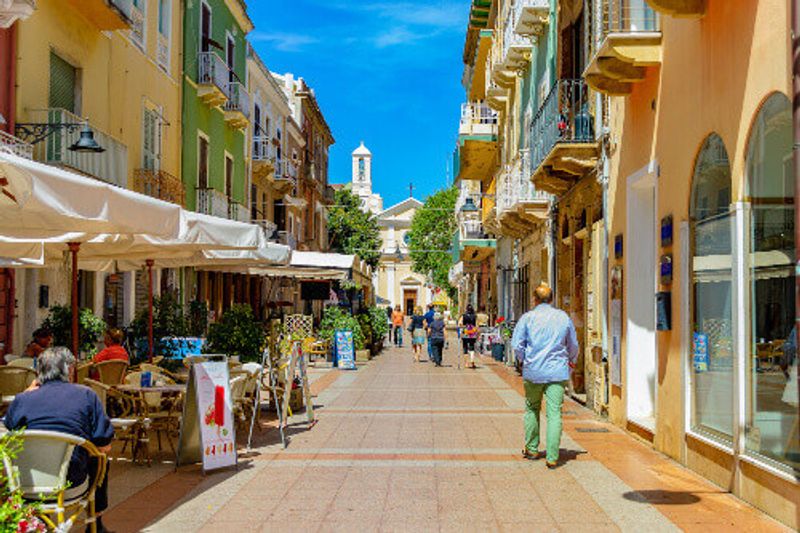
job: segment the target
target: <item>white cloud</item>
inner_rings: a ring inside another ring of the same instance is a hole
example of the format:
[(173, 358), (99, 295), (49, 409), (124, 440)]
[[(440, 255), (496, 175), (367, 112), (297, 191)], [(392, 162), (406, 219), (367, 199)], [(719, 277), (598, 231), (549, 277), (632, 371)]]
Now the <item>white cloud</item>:
[(388, 30), (375, 36), (374, 43), (379, 49), (402, 44), (408, 44), (417, 40), (422, 37), (421, 35), (410, 31), (407, 27), (400, 26)]
[(310, 35), (291, 33), (279, 32), (272, 32), (254, 31), (248, 35), (248, 39), (254, 42), (263, 42), (272, 43), (275, 49), (286, 52), (298, 52), (307, 46), (319, 42), (319, 39)]

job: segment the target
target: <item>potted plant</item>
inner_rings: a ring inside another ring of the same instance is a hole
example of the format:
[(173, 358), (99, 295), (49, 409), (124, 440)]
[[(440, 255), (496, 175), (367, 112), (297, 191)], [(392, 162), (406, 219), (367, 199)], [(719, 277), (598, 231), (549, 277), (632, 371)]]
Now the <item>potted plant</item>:
[(330, 346), (334, 345), (335, 330), (350, 330), (353, 334), (354, 349), (356, 350), (356, 357), (358, 360), (359, 355), (358, 351), (362, 351), (361, 357), (363, 358), (364, 343), (365, 339), (360, 325), (358, 320), (350, 313), (349, 309), (338, 306), (330, 306), (325, 308), (319, 329), (319, 337), (328, 341)]
[(225, 311), (219, 321), (210, 325), (205, 349), (206, 353), (221, 353), (231, 356), (238, 356), (242, 362), (260, 362), (266, 338), (262, 324), (255, 319), (251, 307), (246, 304), (235, 304)]
[[(79, 353), (76, 357), (82, 354), (87, 357), (92, 357), (97, 351), (97, 343), (105, 332), (107, 326), (102, 319), (94, 315), (90, 308), (79, 309)], [(43, 323), (43, 327), (48, 328), (53, 334), (53, 345), (72, 348), (72, 311), (70, 306), (52, 306), (48, 315)]]
[[(0, 527), (0, 531), (23, 533), (43, 532), (47, 531), (44, 521), (37, 516), (38, 504), (26, 501), (19, 490), (10, 490), (10, 480), (5, 478), (4, 469), (0, 469)], [(8, 463), (14, 459), (22, 449), (22, 440), (18, 432), (10, 432), (0, 437), (0, 463)]]
[[(171, 292), (165, 292), (161, 296), (153, 298), (153, 327), (154, 353), (168, 355), (174, 355), (180, 350), (166, 339), (173, 337), (183, 337), (187, 335), (188, 329), (187, 321), (183, 311), (183, 307), (178, 300), (176, 295)], [(140, 362), (148, 354), (148, 344), (149, 314), (148, 309), (142, 309), (137, 314), (130, 327), (137, 353), (133, 360)]]

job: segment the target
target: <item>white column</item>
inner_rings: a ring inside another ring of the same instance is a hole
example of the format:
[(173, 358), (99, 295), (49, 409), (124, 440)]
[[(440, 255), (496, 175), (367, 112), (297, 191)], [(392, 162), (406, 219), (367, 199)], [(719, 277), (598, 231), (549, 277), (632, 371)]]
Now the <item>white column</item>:
[(135, 316), (135, 305), (136, 293), (135, 272), (125, 272), (123, 275), (123, 325), (128, 326)]
[(396, 267), (394, 263), (389, 263), (387, 266), (387, 295), (391, 305), (394, 307), (396, 304), (397, 299), (395, 283), (395, 271)]

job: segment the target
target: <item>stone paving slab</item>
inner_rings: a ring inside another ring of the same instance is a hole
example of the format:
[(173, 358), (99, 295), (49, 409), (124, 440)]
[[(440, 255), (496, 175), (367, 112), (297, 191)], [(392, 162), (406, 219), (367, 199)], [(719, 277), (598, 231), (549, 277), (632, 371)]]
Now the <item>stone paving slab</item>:
[[(288, 446), (283, 450), (274, 420), (264, 422), (256, 433), (254, 450), (243, 454), (239, 469), (202, 475), (198, 467), (184, 467), (174, 473), (169, 454), (161, 453), (151, 469), (115, 461), (111, 471), (112, 508), (107, 514), (105, 524), (117, 531), (459, 531), (672, 531), (680, 529), (739, 530), (782, 531), (782, 526), (603, 421), (570, 400), (564, 407), (563, 467), (551, 471), (541, 462), (521, 459), (523, 399), (521, 381), (514, 371), (485, 359), (477, 370), (455, 369), (455, 346), (445, 354), (445, 368), (413, 362), (410, 349), (388, 348), (381, 356), (354, 371), (338, 371), (320, 365), (312, 370), (312, 389), (318, 422), (311, 427), (300, 412), (290, 419)], [(576, 427), (604, 427), (608, 434), (576, 432)], [(678, 506), (668, 498), (677, 494), (694, 496)]]

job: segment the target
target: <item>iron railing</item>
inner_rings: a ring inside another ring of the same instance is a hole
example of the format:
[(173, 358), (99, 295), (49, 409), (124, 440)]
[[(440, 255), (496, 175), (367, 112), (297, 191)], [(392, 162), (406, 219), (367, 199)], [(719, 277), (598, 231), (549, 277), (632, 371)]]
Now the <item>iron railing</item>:
[(562, 79), (557, 81), (540, 107), (532, 122), (530, 134), (532, 171), (536, 170), (555, 146), (560, 143), (590, 143), (594, 141), (594, 123), (593, 118), (589, 111), (590, 104), (588, 87), (583, 79)]
[(249, 119), (250, 113), (250, 101), (249, 94), (243, 84), (237, 81), (227, 83), (227, 92), (228, 100), (225, 104), (225, 110), (239, 112)]
[(183, 182), (176, 177), (162, 170), (154, 170), (141, 168), (134, 171), (134, 181), (133, 186), (134, 190), (148, 196), (173, 203), (182, 206), (185, 204), (185, 188)]
[(201, 52), (198, 56), (198, 83), (205, 85), (214, 85), (221, 91), (226, 94), (229, 81), (229, 68), (220, 56), (213, 52)]
[(242, 222), (250, 222), (250, 214), (248, 210), (245, 206), (235, 201), (228, 199), (228, 210), (227, 217), (231, 220)]
[(197, 188), (197, 212), (222, 218), (228, 218), (229, 214), (228, 205), (228, 199), (225, 194), (215, 189), (205, 188)]
[(253, 137), (253, 146), (252, 157), (254, 161), (274, 161), (276, 156), (274, 148), (268, 136), (261, 135)]
[(129, 1), (128, 16), (131, 22), (130, 38), (141, 48), (145, 47), (144, 37), (145, 19), (144, 13), (136, 6), (131, 2)]
[(31, 122), (41, 124), (70, 124), (75, 126), (70, 128), (61, 127), (53, 131), (42, 141), (34, 144), (33, 158), (44, 163), (68, 167), (106, 182), (127, 188), (128, 170), (128, 161), (127, 146), (89, 123), (97, 143), (105, 151), (101, 153), (72, 151), (68, 149), (80, 138), (81, 126), (86, 120), (64, 109), (58, 108), (31, 110)]
[(484, 103), (464, 103), (461, 107), (461, 115), (459, 133), (463, 135), (496, 134), (497, 130), (498, 116), (497, 112)]
[(0, 152), (8, 152), (17, 156), (32, 159), (33, 157), (33, 146), (10, 134), (0, 130)]
[(159, 32), (157, 42), (157, 61), (159, 66), (165, 71), (169, 72), (170, 60), (170, 46), (169, 37)]
[(597, 7), (600, 11), (597, 21), (603, 37), (610, 33), (623, 33), (656, 32), (660, 30), (658, 17), (655, 11), (643, 0), (603, 0)]

